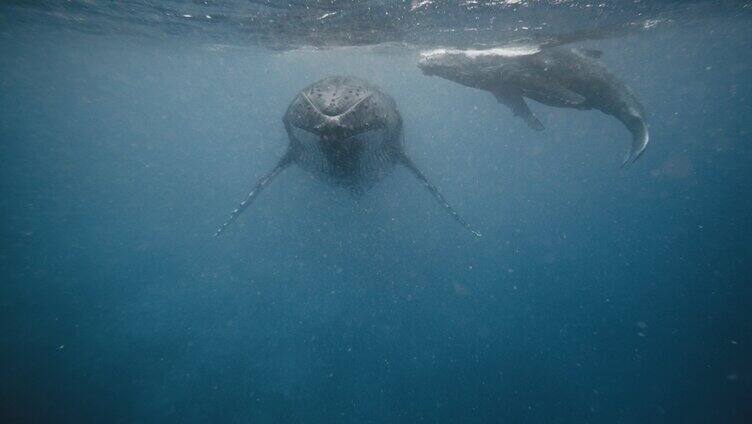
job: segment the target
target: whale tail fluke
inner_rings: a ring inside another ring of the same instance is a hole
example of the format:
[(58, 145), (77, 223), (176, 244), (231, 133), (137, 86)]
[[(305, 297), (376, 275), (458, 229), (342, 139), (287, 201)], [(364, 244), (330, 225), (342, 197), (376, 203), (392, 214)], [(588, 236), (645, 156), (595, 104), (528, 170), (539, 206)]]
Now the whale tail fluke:
[(647, 147), (649, 140), (649, 132), (646, 123), (639, 114), (631, 113), (624, 119), (620, 119), (627, 127), (632, 135), (632, 143), (630, 151), (627, 155), (622, 165), (622, 169), (632, 164), (640, 157)]

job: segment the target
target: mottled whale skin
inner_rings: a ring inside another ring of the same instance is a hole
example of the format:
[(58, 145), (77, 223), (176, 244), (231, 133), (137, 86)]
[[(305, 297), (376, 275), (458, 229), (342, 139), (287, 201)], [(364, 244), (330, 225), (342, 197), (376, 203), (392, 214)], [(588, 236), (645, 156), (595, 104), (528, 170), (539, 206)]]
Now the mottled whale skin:
[(476, 236), (481, 234), (471, 228), (450, 205), (435, 187), (405, 153), (403, 146), (403, 122), (394, 100), (375, 86), (358, 78), (343, 76), (332, 76), (319, 81), (305, 88), (295, 96), (282, 119), (289, 141), (287, 151), (274, 168), (261, 178), (227, 220), (214, 234), (219, 235), (254, 201), (262, 190), (288, 166), (295, 164), (329, 184), (345, 187), (355, 194), (359, 194), (383, 178), (398, 164), (405, 166), (414, 175), (453, 218)]
[(462, 50), (440, 49), (423, 52), (418, 66), (424, 74), (438, 76), (466, 86), (491, 92), (502, 103), (511, 109), (515, 115), (521, 117), (533, 129), (542, 130), (543, 126), (526, 104), (525, 97), (549, 106), (583, 110), (597, 109), (620, 120), (632, 134), (631, 150), (624, 161), (623, 166), (633, 163), (644, 151), (650, 138), (645, 121), (643, 107), (631, 89), (622, 82), (597, 60), (601, 51), (560, 47), (519, 46), (480, 50)]

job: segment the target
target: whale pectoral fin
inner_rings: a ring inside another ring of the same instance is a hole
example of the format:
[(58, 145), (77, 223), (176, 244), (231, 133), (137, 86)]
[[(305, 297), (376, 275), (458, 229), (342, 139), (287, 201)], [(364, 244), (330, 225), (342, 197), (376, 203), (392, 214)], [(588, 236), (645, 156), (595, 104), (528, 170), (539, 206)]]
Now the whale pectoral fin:
[(575, 92), (552, 80), (543, 78), (530, 78), (528, 84), (522, 88), (523, 93), (527, 96), (546, 104), (563, 107), (576, 107), (585, 102), (585, 97)]
[(532, 112), (522, 96), (518, 93), (506, 92), (495, 92), (494, 94), (498, 101), (511, 109), (514, 115), (522, 118), (530, 128), (540, 131), (544, 129), (544, 126)]
[(260, 193), (269, 183), (275, 177), (288, 166), (292, 163), (293, 157), (291, 151), (288, 151), (279, 161), (274, 168), (261, 178), (243, 200), (236, 209), (232, 211), (231, 215), (217, 230), (214, 235), (215, 237), (220, 235), (256, 198)]
[(622, 169), (633, 163), (640, 157), (646, 148), (649, 141), (649, 132), (647, 126), (641, 117), (633, 115), (630, 115), (626, 118), (620, 119), (627, 127), (632, 135), (632, 143), (630, 151), (623, 162)]
[(481, 237), (481, 234), (472, 228), (452, 207), (441, 194), (438, 190), (427, 178), (417, 166), (404, 154), (400, 154), (399, 160), (407, 169), (411, 171), (416, 178), (421, 181), (424, 186), (441, 205), (446, 212), (450, 214), (452, 218), (477, 237)]
[[(542, 103), (553, 106), (562, 107), (575, 107), (585, 102), (585, 98), (581, 95), (571, 90), (549, 76), (539, 72), (518, 66), (504, 66), (499, 69), (500, 75), (500, 79), (505, 87), (513, 87), (520, 95), (531, 98)], [(513, 91), (505, 89), (504, 91)]]

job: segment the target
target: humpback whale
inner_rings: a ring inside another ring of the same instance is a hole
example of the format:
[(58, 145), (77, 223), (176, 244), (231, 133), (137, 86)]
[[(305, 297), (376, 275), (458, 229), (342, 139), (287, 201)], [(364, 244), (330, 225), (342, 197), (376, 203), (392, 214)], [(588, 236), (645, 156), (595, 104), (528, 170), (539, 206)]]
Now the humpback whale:
[(630, 165), (643, 153), (650, 139), (642, 105), (629, 87), (618, 79), (597, 60), (602, 53), (596, 50), (580, 49), (541, 44), (512, 46), (479, 50), (465, 50), (439, 49), (423, 52), (418, 66), (424, 74), (438, 76), (466, 86), (491, 92), (498, 100), (535, 130), (543, 130), (543, 126), (526, 104), (525, 97), (549, 106), (582, 110), (596, 109), (617, 119), (625, 125), (632, 135), (631, 149), (621, 166)]
[(355, 194), (359, 194), (383, 178), (398, 164), (408, 169), (455, 220), (476, 236), (480, 236), (452, 207), (423, 173), (406, 154), (403, 147), (403, 125), (401, 116), (393, 99), (375, 86), (358, 78), (341, 76), (332, 76), (316, 82), (299, 92), (294, 98), (283, 117), (283, 122), (289, 141), (287, 150), (275, 166), (255, 184), (245, 198), (216, 232), (215, 236), (221, 234), (257, 197), (262, 190), (289, 165), (296, 164), (328, 184), (345, 187)]

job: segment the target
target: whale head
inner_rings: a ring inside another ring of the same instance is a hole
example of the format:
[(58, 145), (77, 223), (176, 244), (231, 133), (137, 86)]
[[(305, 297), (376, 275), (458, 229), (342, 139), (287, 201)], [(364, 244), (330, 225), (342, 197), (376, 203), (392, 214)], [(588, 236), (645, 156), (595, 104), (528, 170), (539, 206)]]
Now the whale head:
[(364, 132), (385, 128), (389, 126), (394, 114), (380, 92), (364, 81), (351, 77), (334, 76), (319, 81), (299, 92), (290, 105), (283, 119), (290, 135), (294, 136), (301, 130), (322, 140), (342, 140)]

